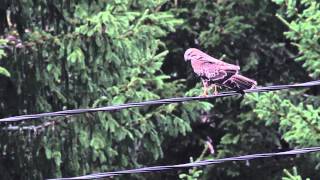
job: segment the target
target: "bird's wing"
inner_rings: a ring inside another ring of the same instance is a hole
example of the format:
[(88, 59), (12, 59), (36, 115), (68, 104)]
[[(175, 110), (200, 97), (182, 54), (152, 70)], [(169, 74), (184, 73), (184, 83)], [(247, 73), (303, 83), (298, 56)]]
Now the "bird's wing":
[(198, 56), (194, 57), (198, 60), (206, 61), (214, 64), (218, 64), (217, 65), (225, 67), (227, 69), (235, 70), (239, 71), (240, 69), (240, 67), (236, 65), (230, 64), (217, 59), (199, 50), (194, 48), (194, 53)]
[(193, 68), (196, 74), (197, 74), (201, 77), (209, 80), (213, 82), (215, 81), (222, 80), (231, 76), (237, 73), (237, 70), (229, 69), (223, 66), (216, 64), (215, 63), (198, 61), (200, 63), (193, 64)]
[(206, 57), (204, 58), (208, 59), (206, 60), (213, 63), (224, 67), (229, 69), (236, 70), (238, 70), (236, 71), (240, 70), (240, 66), (235, 65), (227, 63), (212, 57), (206, 54), (205, 55)]

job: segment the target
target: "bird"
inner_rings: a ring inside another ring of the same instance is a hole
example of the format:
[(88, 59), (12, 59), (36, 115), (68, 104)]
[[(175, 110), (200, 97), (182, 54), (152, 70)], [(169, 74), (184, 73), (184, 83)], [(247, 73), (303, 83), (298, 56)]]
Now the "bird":
[(185, 61), (191, 61), (191, 65), (194, 71), (201, 79), (203, 84), (204, 90), (203, 94), (201, 96), (208, 96), (208, 88), (214, 86), (214, 95), (218, 94), (217, 90), (217, 86), (223, 86), (241, 93), (241, 94), (245, 93), (242, 90), (254, 88), (257, 84), (256, 81), (239, 74), (240, 66), (227, 63), (212, 57), (198, 49), (194, 48), (190, 48), (185, 51), (184, 56)]

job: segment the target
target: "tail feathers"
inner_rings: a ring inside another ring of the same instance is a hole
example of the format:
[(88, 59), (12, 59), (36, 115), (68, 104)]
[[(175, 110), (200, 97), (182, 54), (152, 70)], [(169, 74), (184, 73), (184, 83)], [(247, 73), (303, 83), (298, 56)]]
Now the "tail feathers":
[(226, 86), (234, 90), (242, 90), (254, 88), (257, 84), (257, 82), (244, 76), (237, 74), (234, 75), (224, 82), (222, 83)]

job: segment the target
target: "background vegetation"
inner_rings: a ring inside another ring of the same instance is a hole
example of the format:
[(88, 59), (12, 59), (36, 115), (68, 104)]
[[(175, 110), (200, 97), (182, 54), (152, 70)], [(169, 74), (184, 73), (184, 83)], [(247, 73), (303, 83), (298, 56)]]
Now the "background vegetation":
[[(0, 118), (18, 115), (78, 108), (98, 107), (129, 102), (137, 102), (152, 99), (197, 95), (201, 93), (201, 84), (189, 65), (183, 61), (183, 52), (190, 47), (196, 47), (218, 58), (224, 56), (227, 62), (240, 65), (244, 74), (257, 80), (260, 85), (296, 83), (320, 78), (320, 3), (313, 0), (199, 0), (180, 1), (176, 0), (129, 0), (69, 1), (1, 0), (0, 12)], [(75, 176), (98, 172), (159, 164), (184, 163), (197, 158), (217, 158), (262, 152), (273, 152), (302, 147), (315, 146), (320, 144), (320, 107), (319, 88), (304, 89), (257, 94), (213, 100), (209, 102), (197, 102), (131, 109), (109, 113), (98, 113), (37, 120), (20, 123), (1, 124), (0, 139), (0, 174), (3, 179), (38, 179)], [(292, 179), (319, 178), (320, 154), (309, 154), (304, 156), (273, 158), (236, 163), (229, 163), (186, 171), (126, 176), (119, 179), (143, 179)], [(10, 125), (17, 126), (39, 125), (49, 121), (49, 126), (32, 130), (9, 131), (4, 128)], [(204, 151), (208, 137), (216, 149), (214, 154)]]

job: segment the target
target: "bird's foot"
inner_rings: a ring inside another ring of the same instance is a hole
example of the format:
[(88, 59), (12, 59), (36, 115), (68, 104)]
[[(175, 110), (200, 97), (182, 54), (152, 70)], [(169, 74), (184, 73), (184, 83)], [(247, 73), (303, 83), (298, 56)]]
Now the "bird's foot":
[(218, 95), (219, 94), (217, 88), (217, 86), (214, 86), (214, 90), (213, 94), (216, 95)]
[(208, 92), (207, 88), (204, 88), (204, 92), (199, 96), (202, 97), (207, 97), (208, 96)]
[(198, 97), (207, 97), (209, 95), (205, 93), (202, 94)]
[(218, 95), (219, 93), (218, 92), (218, 88), (217, 90), (218, 86), (216, 85), (212, 85), (211, 87), (211, 91), (213, 87), (213, 95)]

